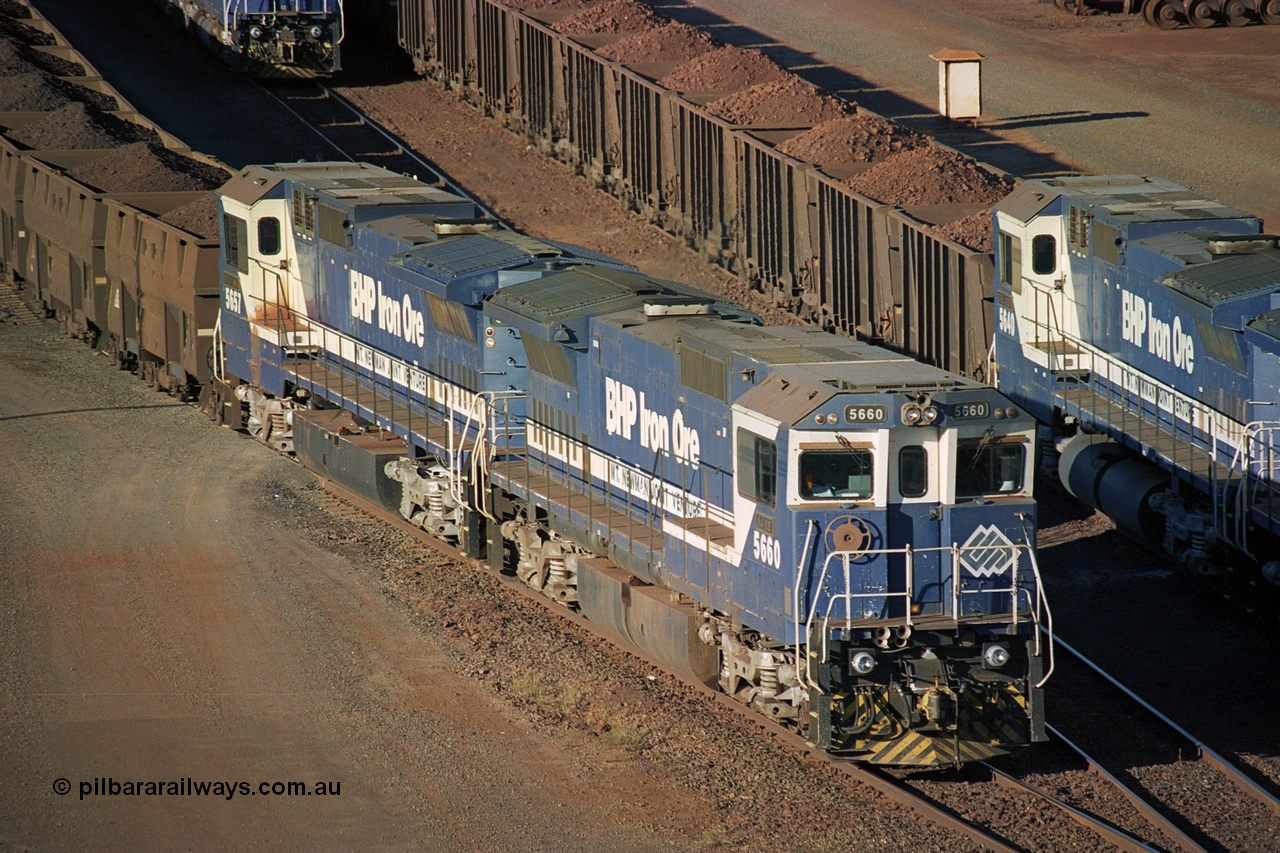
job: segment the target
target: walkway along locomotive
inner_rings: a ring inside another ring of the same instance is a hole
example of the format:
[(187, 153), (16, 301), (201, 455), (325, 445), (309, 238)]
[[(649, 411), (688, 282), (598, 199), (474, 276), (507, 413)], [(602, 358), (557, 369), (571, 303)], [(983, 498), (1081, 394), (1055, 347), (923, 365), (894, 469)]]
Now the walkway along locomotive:
[(996, 332), (994, 347), (998, 388), (1052, 427), (1062, 481), (1074, 495), (1102, 509), (1129, 533), (1164, 549), (1194, 571), (1233, 578), (1227, 589), (1246, 586), (1255, 605), (1258, 593), (1274, 598), (1280, 581), (1280, 411), (1280, 253), (1275, 235), (1262, 234), (1259, 219), (1156, 177), (1110, 176), (1026, 182), (996, 208)]
[(367, 164), (322, 163), (250, 167), (221, 190), (223, 260), (216, 412), (323, 472), (584, 614), (659, 658), (803, 733), (818, 747), (874, 763), (919, 766), (954, 765), (1044, 739), (1042, 692), (1047, 612), (1034, 555), (1034, 420), (991, 388), (886, 350), (810, 328), (766, 327), (744, 310), (680, 285), (651, 279), (620, 262), (563, 244), (529, 238), (477, 217), (471, 202)]

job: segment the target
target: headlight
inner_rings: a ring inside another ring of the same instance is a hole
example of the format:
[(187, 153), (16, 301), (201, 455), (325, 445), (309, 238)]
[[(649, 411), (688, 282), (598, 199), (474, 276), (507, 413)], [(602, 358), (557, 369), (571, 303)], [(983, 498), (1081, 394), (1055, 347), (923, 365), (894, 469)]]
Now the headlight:
[(868, 675), (874, 670), (876, 663), (874, 656), (867, 652), (863, 651), (855, 654), (851, 660), (850, 665), (853, 672), (859, 675)]
[(937, 407), (933, 405), (929, 405), (924, 408), (922, 414), (923, 422), (927, 425), (931, 425), (937, 421), (940, 413)]
[(254, 25), (249, 28), (249, 34), (252, 39), (257, 40), (261, 40), (264, 35), (264, 29), (260, 26)]
[(1010, 653), (1004, 645), (998, 644), (991, 644), (984, 649), (983, 656), (984, 663), (988, 668), (997, 669), (1004, 666), (1008, 661), (1010, 657)]
[(903, 409), (902, 416), (903, 422), (909, 426), (917, 425), (921, 420), (923, 416), (922, 410), (918, 407), (914, 406), (909, 406)]
[(312, 25), (308, 32), (311, 38), (318, 41), (323, 36), (324, 32), (322, 27), (318, 25)]

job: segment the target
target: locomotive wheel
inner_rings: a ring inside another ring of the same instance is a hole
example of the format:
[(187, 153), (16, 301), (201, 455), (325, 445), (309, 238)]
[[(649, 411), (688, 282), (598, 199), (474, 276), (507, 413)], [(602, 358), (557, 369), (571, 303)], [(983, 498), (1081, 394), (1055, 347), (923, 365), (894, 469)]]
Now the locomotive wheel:
[(1189, 0), (1186, 13), (1187, 19), (1196, 28), (1210, 28), (1217, 24), (1220, 12), (1220, 4), (1214, 0)]
[(1280, 0), (1262, 0), (1258, 5), (1258, 14), (1263, 23), (1274, 25), (1280, 24)]
[(1183, 10), (1182, 3), (1177, 0), (1148, 0), (1143, 9), (1144, 18), (1148, 23), (1161, 29), (1173, 29), (1179, 26), (1183, 21)]
[(1222, 7), (1222, 15), (1229, 27), (1239, 27), (1247, 25), (1250, 21), (1250, 4), (1242, 0), (1225, 0)]

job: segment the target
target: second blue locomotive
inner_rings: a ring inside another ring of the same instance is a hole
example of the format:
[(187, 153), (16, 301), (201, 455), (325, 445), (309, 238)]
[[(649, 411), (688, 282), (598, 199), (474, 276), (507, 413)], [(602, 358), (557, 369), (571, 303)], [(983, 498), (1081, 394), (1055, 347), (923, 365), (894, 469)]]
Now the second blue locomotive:
[(1280, 577), (1280, 309), (1280, 250), (1257, 218), (1157, 177), (1109, 176), (1026, 182), (996, 207), (997, 329), (994, 346), (999, 388), (1052, 427), (1063, 482), (1072, 493), (1100, 508), (1132, 534), (1167, 550), (1193, 571), (1237, 579), (1231, 585), (1274, 596)]
[(220, 323), (219, 410), (263, 438), (529, 584), (642, 648), (800, 732), (824, 749), (878, 764), (951, 766), (1043, 739), (1044, 608), (1034, 555), (1033, 419), (993, 389), (891, 352), (809, 328), (767, 327), (745, 310), (582, 249), (516, 234), (482, 218), (465, 199), (372, 166), (330, 163), (250, 168), (223, 187), (223, 304)]

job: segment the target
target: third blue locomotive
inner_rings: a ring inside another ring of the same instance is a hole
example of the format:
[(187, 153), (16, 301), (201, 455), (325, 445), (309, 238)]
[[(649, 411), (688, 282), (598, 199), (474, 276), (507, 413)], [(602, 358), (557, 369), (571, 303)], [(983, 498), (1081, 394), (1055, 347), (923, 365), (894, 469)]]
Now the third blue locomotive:
[(329, 75), (341, 69), (340, 49), (345, 27), (343, 0), (155, 0), (194, 33), (229, 60), (233, 66), (254, 76), (268, 78), (304, 78)]

